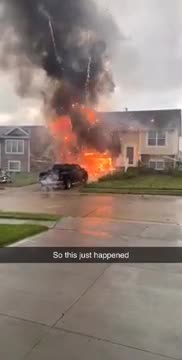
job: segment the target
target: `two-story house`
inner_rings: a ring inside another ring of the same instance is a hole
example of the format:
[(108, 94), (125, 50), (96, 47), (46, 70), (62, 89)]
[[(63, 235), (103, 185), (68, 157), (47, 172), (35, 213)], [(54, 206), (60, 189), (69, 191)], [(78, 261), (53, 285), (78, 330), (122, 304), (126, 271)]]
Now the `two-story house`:
[(53, 154), (51, 137), (47, 128), (43, 126), (24, 126), (20, 127), (4, 126), (0, 126), (0, 168), (5, 169), (11, 172), (28, 172), (33, 171), (37, 169), (41, 166), (46, 166), (48, 159), (52, 157), (53, 161)]
[(100, 115), (105, 127), (108, 127), (112, 131), (120, 132), (119, 133), (121, 144), (121, 153), (118, 159), (116, 159), (116, 166), (120, 167), (125, 166), (127, 161), (129, 166), (137, 166), (139, 161), (148, 167), (154, 168), (157, 170), (162, 170), (168, 167), (174, 167), (181, 154), (180, 147), (180, 141), (182, 133), (181, 120), (181, 110), (157, 110), (155, 111), (134, 111), (118, 112), (102, 113)]
[(30, 172), (30, 139), (31, 135), (28, 128), (20, 127), (0, 127), (0, 168), (5, 169), (12, 172)]

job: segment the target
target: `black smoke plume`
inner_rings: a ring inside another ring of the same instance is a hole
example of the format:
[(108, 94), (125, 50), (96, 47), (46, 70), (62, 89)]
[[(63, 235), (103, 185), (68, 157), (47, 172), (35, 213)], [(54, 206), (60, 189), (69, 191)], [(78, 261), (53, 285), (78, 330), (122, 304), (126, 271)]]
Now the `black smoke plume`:
[[(26, 74), (42, 70), (46, 73), (46, 78), (49, 79), (50, 87), (41, 89), (39, 94), (43, 94), (46, 105), (50, 110), (59, 115), (64, 114), (70, 114), (75, 132), (79, 134), (79, 142), (83, 138), (83, 143), (87, 143), (92, 147), (97, 148), (98, 143), (103, 144), (101, 147), (105, 150), (111, 146), (105, 138), (101, 129), (93, 129), (89, 132), (85, 130), (88, 126), (87, 121), (79, 118), (78, 113), (74, 114), (72, 104), (83, 104), (96, 105), (100, 94), (108, 94), (114, 90), (114, 83), (108, 62), (108, 53), (109, 45), (104, 37), (104, 29), (111, 30), (112, 34), (112, 41), (117, 40), (120, 36), (119, 32), (111, 16), (103, 11), (99, 10), (94, 0), (0, 0), (0, 27), (1, 33), (0, 37), (1, 47), (0, 61), (3, 68), (15, 68), (20, 74), (18, 81), (22, 96), (28, 96), (34, 92), (37, 93), (33, 85), (32, 77)], [(75, 126), (75, 119), (77, 119), (77, 125)], [(22, 68), (27, 71), (21, 71)], [(82, 131), (80, 128), (82, 123)]]

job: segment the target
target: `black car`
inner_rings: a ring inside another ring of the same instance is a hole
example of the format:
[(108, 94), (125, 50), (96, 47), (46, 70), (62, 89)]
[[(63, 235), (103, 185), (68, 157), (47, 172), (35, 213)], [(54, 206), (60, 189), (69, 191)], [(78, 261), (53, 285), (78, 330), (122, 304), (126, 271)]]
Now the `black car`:
[(87, 171), (83, 168), (76, 164), (56, 164), (51, 168), (53, 169), (46, 171), (48, 172), (41, 172), (39, 175), (39, 182), (40, 182), (42, 186), (49, 188), (59, 188), (64, 187), (64, 189), (71, 189), (72, 186), (87, 183), (88, 179), (88, 175)]

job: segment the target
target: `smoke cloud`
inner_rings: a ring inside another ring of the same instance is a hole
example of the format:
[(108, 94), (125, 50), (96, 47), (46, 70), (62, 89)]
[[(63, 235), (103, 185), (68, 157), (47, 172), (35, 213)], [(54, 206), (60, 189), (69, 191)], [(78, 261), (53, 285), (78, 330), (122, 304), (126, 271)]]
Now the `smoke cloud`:
[[(100, 95), (108, 95), (113, 92), (115, 87), (110, 66), (109, 55), (109, 49), (113, 48), (113, 44), (121, 40), (122, 36), (112, 18), (109, 14), (98, 8), (94, 0), (0, 0), (0, 41), (1, 45), (0, 52), (0, 64), (2, 68), (15, 70), (17, 77), (16, 88), (19, 95), (25, 97), (43, 97), (46, 111), (59, 115), (67, 114), (71, 116), (73, 127), (79, 138), (79, 142), (87, 143), (94, 148), (98, 148), (98, 142), (104, 144), (103, 151), (111, 146), (101, 130), (94, 128), (90, 131), (88, 122), (82, 115), (78, 116), (78, 112), (74, 113), (72, 104), (88, 104), (92, 106), (97, 104)], [(36, 82), (36, 77), (44, 80)], [(106, 39), (104, 32), (110, 35)]]
[[(71, 104), (76, 102), (84, 104), (87, 95), (90, 103), (96, 104), (98, 99), (99, 94), (112, 92), (114, 89), (114, 83), (111, 72), (108, 65), (108, 51), (109, 45), (104, 37), (104, 29), (111, 29), (112, 33), (112, 40), (117, 41), (120, 36), (119, 32), (111, 16), (98, 9), (93, 0), (8, 0), (0, 0), (1, 28), (1, 36), (0, 40), (3, 45), (1, 48), (1, 65), (6, 68), (17, 68), (20, 72), (19, 82), (21, 79), (21, 94), (23, 94), (23, 88), (26, 95), (29, 89), (32, 90), (31, 71), (36, 71), (36, 69), (42, 69), (54, 84), (56, 88), (53, 97), (52, 104), (59, 114), (61, 108), (68, 111)], [(112, 42), (110, 37), (109, 42)]]

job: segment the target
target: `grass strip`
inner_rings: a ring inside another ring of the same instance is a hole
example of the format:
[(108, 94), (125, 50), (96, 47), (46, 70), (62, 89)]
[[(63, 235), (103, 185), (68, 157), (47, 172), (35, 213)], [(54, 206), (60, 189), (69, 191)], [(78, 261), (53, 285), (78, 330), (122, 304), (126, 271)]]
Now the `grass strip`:
[(46, 226), (36, 225), (27, 224), (19, 225), (0, 224), (0, 247), (4, 247), (11, 244), (24, 239), (38, 234), (47, 231), (48, 229)]

